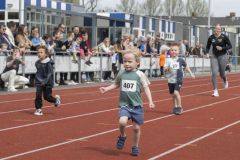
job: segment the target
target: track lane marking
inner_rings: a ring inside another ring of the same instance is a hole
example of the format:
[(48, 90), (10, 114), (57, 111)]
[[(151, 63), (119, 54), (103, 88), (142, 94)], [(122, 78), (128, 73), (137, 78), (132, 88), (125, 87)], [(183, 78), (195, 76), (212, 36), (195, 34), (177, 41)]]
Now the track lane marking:
[(174, 148), (168, 150), (160, 154), (150, 158), (147, 160), (154, 160), (158, 159), (167, 155), (183, 148), (194, 144), (194, 143), (207, 138), (215, 134), (217, 134), (217, 133), (229, 128), (240, 123), (240, 120), (239, 120), (237, 121), (236, 121), (227, 125), (224, 126), (218, 129), (204, 135), (195, 139), (184, 144), (182, 144)]
[[(111, 98), (116, 98), (120, 96), (118, 94), (117, 96), (113, 96), (106, 98), (90, 99), (87, 100), (77, 101), (69, 103), (61, 104), (61, 106), (74, 104), (79, 103), (90, 102), (99, 100), (103, 100)], [(18, 110), (14, 110), (10, 111), (0, 112), (0, 115), (12, 113), (24, 111), (30, 110), (34, 110), (36, 108), (30, 107), (32, 108), (27, 108)], [(193, 85), (181, 88), (184, 89), (191, 88), (199, 86), (209, 85), (211, 83), (205, 83), (207, 84)], [(153, 93), (165, 91), (168, 91), (168, 89), (161, 89), (163, 90), (150, 91)], [(54, 106), (50, 105), (48, 106), (41, 107), (44, 108), (50, 108)], [(224, 90), (224, 88), (220, 89), (218, 90)], [(236, 81), (240, 81), (238, 80), (233, 80)], [(232, 82), (231, 80), (230, 82)], [(231, 88), (230, 86), (229, 88)], [(209, 90), (208, 92), (210, 92)]]
[[(66, 120), (70, 119), (77, 118), (85, 116), (93, 115), (112, 111), (119, 109), (115, 107), (116, 108), (94, 112), (87, 113), (78, 115), (72, 116), (61, 118), (50, 120), (39, 122), (33, 123), (22, 125), (17, 126), (13, 127), (6, 128), (0, 129), (0, 132), (7, 131), (11, 130), (16, 129), (32, 126), (36, 125), (49, 123), (59, 121)], [(212, 92), (210, 91), (205, 91), (203, 92), (196, 93), (194, 94), (190, 94), (182, 96), (181, 96), (182, 98), (189, 97), (205, 93)], [(168, 98), (160, 100), (154, 101), (154, 103), (157, 103), (169, 100), (172, 100), (171, 96), (170, 98)], [(230, 87), (229, 86), (229, 90), (231, 88), (236, 88), (240, 87), (240, 85), (236, 85), (238, 86)], [(216, 103), (212, 103), (207, 105), (210, 106)], [(144, 103), (142, 104), (149, 104), (146, 102)], [(110, 99), (108, 98), (110, 97), (106, 98), (106, 99)]]
[[(61, 146), (72, 143), (80, 141), (82, 141), (99, 136), (118, 131), (118, 128), (117, 128), (106, 131), (102, 132), (101, 132), (87, 136), (78, 138), (55, 144), (28, 151), (13, 155), (6, 157), (1, 158), (0, 160), (7, 160), (18, 157), (34, 153), (49, 149)], [(210, 107), (214, 107), (215, 104), (218, 104), (234, 100), (239, 99), (240, 97), (236, 97), (228, 99), (221, 101), (220, 101), (205, 105), (201, 106), (191, 109), (184, 111), (184, 113), (190, 112), (204, 108)], [(224, 127), (209, 133), (208, 135), (212, 135), (222, 130), (232, 126), (236, 124), (240, 123), (240, 119), (239, 121), (235, 122)], [(163, 119), (165, 119), (169, 117), (176, 116), (172, 114), (166, 116), (160, 117), (145, 121), (145, 124), (148, 123)], [(195, 142), (196, 140), (196, 139), (194, 140), (189, 142), (185, 144), (174, 148), (179, 148), (179, 149), (184, 147)], [(206, 135), (198, 138), (198, 141), (204, 138), (206, 138)], [(170, 151), (171, 150), (165, 151), (169, 153), (168, 154), (172, 152), (174, 151), (171, 151), (176, 149), (173, 149)], [(128, 128), (132, 126), (133, 125), (127, 125), (126, 128)], [(166, 154), (168, 153), (163, 152)], [(153, 157), (154, 158), (157, 156)]]
[[(101, 100), (109, 99), (110, 98), (116, 98), (120, 96), (118, 95), (114, 96), (111, 96), (107, 98), (103, 98), (91, 99), (84, 100), (72, 102), (71, 103), (67, 103), (61, 104), (61, 106), (73, 104), (79, 103), (90, 102)], [(0, 115), (5, 114), (18, 112), (22, 111), (31, 110), (35, 110), (35, 108), (31, 107), (32, 108), (27, 108), (18, 110), (14, 110), (10, 111), (0, 112)], [(184, 89), (191, 88), (205, 85), (209, 85), (207, 84), (202, 84), (200, 85), (193, 85), (185, 87), (182, 88)], [(159, 90), (151, 91), (153, 93), (165, 91), (168, 91), (168, 89), (163, 89)], [(44, 108), (49, 108), (54, 106), (52, 105), (47, 106), (41, 107)]]
[[(27, 98), (25, 99), (18, 99), (5, 101), (1, 101), (0, 104), (5, 103), (9, 103), (23, 101), (27, 101), (34, 100), (34, 98)], [(79, 93), (68, 94), (62, 95), (65, 96), (79, 95), (88, 93), (89, 94), (95, 93), (99, 93), (99, 91), (93, 91), (89, 92)], [(206, 79), (207, 81), (207, 78), (203, 78), (205, 79), (190, 81), (191, 80), (187, 81), (183, 81), (188, 83), (189, 81), (190, 83), (195, 82), (201, 81)], [(168, 83), (163, 82), (165, 83), (157, 84), (153, 84), (150, 86), (154, 86), (165, 85)], [(60, 90), (57, 91), (64, 91), (64, 89)], [(69, 88), (72, 89), (77, 89), (75, 88)], [(234, 80), (232, 81), (236, 81), (238, 80)], [(161, 82), (160, 79), (159, 81)], [(34, 93), (36, 92), (31, 92)]]

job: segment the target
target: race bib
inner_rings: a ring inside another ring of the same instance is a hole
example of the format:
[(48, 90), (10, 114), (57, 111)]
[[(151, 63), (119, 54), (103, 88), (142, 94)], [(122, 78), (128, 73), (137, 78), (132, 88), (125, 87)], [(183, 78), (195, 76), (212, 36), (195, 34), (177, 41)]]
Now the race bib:
[(179, 62), (176, 62), (172, 63), (170, 67), (173, 69), (179, 69)]
[(122, 90), (122, 91), (129, 92), (136, 92), (136, 81), (132, 80), (123, 80), (122, 83), (122, 88), (121, 86)]

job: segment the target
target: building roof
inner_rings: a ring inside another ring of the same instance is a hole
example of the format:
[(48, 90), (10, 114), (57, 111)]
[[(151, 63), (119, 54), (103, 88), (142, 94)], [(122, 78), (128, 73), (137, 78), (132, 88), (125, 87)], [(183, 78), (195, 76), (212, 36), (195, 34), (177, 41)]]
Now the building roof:
[[(219, 23), (220, 24), (223, 26), (239, 26), (240, 28), (240, 17), (212, 17), (211, 16), (210, 21), (211, 26), (215, 26), (214, 25)], [(181, 22), (185, 24), (189, 24), (189, 19), (191, 25), (196, 25), (207, 26), (208, 24), (208, 17), (187, 17), (179, 16), (178, 16), (171, 17), (171, 20)], [(168, 16), (164, 16), (161, 18), (168, 18)]]

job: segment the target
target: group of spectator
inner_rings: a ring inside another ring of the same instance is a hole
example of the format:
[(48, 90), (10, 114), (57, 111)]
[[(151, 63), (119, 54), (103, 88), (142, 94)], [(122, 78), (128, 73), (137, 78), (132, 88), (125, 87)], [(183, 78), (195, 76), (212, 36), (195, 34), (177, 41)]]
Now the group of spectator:
[[(66, 28), (64, 24), (59, 24), (57, 28), (54, 31), (52, 35), (45, 34), (41, 36), (39, 32), (39, 28), (34, 26), (31, 28), (31, 32), (29, 34), (27, 25), (22, 24), (17, 27), (16, 22), (10, 21), (7, 26), (3, 23), (0, 23), (0, 56), (7, 56), (5, 69), (2, 72), (0, 78), (1, 85), (2, 87), (6, 86), (8, 89), (8, 91), (17, 91), (15, 84), (21, 81), (23, 85), (29, 83), (29, 85), (34, 86), (34, 74), (29, 75), (25, 75), (29, 80), (24, 79), (19, 79), (18, 74), (18, 69), (20, 64), (24, 65), (24, 62), (21, 57), (25, 54), (36, 54), (37, 49), (41, 46), (45, 46), (49, 51), (52, 54), (56, 53), (56, 55), (72, 55), (72, 60), (75, 64), (78, 61), (77, 56), (78, 55), (83, 59), (85, 59), (85, 65), (91, 65), (92, 63), (90, 60), (92, 53), (89, 46), (88, 35), (87, 31), (83, 27), (80, 31), (80, 27), (74, 26), (71, 31), (66, 34), (65, 28)], [(66, 85), (67, 73), (59, 73), (60, 77), (59, 79), (57, 78), (58, 72), (55, 77), (56, 77), (56, 82), (60, 85)], [(71, 79), (70, 84), (77, 84), (78, 80), (78, 73), (71, 73)], [(64, 37), (68, 37), (65, 40)]]
[[(82, 59), (84, 59), (86, 65), (92, 65), (91, 57), (98, 54), (105, 53), (101, 55), (109, 57), (109, 63), (112, 63), (112, 71), (106, 71), (103, 73), (102, 80), (110, 80), (114, 79), (121, 68), (122, 60), (122, 56), (126, 50), (133, 47), (138, 48), (143, 56), (150, 56), (163, 55), (167, 57), (171, 57), (170, 43), (167, 43), (159, 34), (154, 37), (150, 35), (137, 37), (133, 35), (125, 34), (114, 42), (111, 42), (109, 37), (105, 37), (103, 41), (95, 47), (91, 48), (87, 30), (78, 26), (74, 26), (71, 30), (66, 33), (66, 26), (63, 24), (59, 24), (54, 30), (52, 35), (45, 34), (40, 36), (39, 27), (33, 26), (29, 33), (26, 25), (22, 24), (17, 27), (16, 22), (9, 22), (7, 26), (1, 22), (0, 27), (0, 55), (9, 56), (13, 58), (7, 58), (7, 64), (0, 77), (2, 84), (5, 83), (9, 91), (18, 91), (12, 85), (13, 78), (17, 84), (17, 72), (20, 64), (24, 65), (24, 63), (21, 59), (22, 55), (30, 53), (36, 55), (37, 48), (44, 45), (51, 54), (71, 56), (73, 63), (78, 63), (78, 56)], [(65, 85), (69, 84), (74, 85), (79, 83), (79, 76), (78, 72), (73, 72), (69, 75), (65, 72), (58, 73), (55, 73), (55, 83), (61, 85)], [(204, 49), (201, 45), (197, 45), (194, 48), (190, 49), (186, 40), (181, 40), (181, 54), (188, 56), (191, 55), (195, 55), (202, 56)], [(86, 81), (93, 81), (96, 73), (92, 72), (82, 72), (82, 78)], [(20, 79), (23, 84), (29, 83), (28, 86), (34, 86), (34, 74), (25, 75), (30, 81)], [(3, 74), (10, 70), (15, 70), (15, 73), (11, 72), (11, 76), (6, 78)], [(15, 51), (17, 56), (13, 56)], [(161, 75), (163, 74), (161, 70)]]

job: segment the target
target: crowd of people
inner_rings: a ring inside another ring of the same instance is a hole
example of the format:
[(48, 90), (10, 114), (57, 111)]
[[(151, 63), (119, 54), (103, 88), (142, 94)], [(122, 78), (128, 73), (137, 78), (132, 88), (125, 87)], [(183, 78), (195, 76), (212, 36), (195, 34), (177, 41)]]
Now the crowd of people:
[[(19, 79), (18, 73), (18, 69), (20, 64), (25, 65), (21, 58), (25, 54), (36, 54), (37, 49), (42, 46), (48, 48), (50, 55), (56, 53), (56, 55), (64, 55), (71, 56), (73, 64), (78, 62), (78, 55), (82, 59), (84, 59), (86, 65), (92, 65), (91, 57), (98, 53), (104, 53), (104, 57), (105, 56), (111, 57), (112, 71), (104, 72), (102, 79), (105, 80), (110, 80), (115, 78), (120, 67), (122, 62), (122, 55), (121, 51), (127, 48), (132, 47), (138, 47), (142, 51), (142, 55), (157, 53), (158, 55), (160, 52), (160, 38), (158, 35), (156, 38), (156, 45), (153, 45), (153, 41), (152, 37), (141, 37), (138, 39), (131, 35), (124, 35), (119, 39), (115, 42), (111, 42), (108, 36), (99, 45), (95, 47), (91, 47), (89, 42), (87, 30), (78, 26), (74, 26), (71, 31), (66, 32), (66, 28), (64, 24), (60, 24), (55, 29), (52, 35), (44, 34), (45, 35), (40, 35), (38, 27), (34, 26), (32, 27), (30, 32), (28, 32), (28, 28), (26, 25), (22, 24), (17, 27), (16, 22), (10, 21), (7, 26), (1, 22), (0, 27), (0, 55), (12, 57), (11, 60), (7, 59), (7, 64), (5, 68), (1, 74), (1, 85), (7, 87), (9, 91), (17, 91), (16, 87), (17, 88), (21, 87), (26, 84), (30, 86), (34, 86), (35, 74), (25, 74), (26, 78), (23, 80), (24, 76)], [(74, 72), (69, 75), (68, 77), (68, 73), (61, 72), (55, 74), (55, 83), (60, 85), (75, 84), (79, 81), (78, 73)], [(86, 81), (94, 81), (94, 77), (93, 72), (86, 72), (88, 73), (83, 73), (86, 77)], [(13, 56), (13, 51), (15, 52), (16, 56)], [(19, 87), (19, 83), (24, 85), (20, 86)], [(13, 69), (15, 71), (8, 72)], [(28, 80), (27, 82), (26, 77)]]
[[(25, 75), (29, 80), (29, 82), (18, 78), (18, 72), (19, 64), (25, 65), (22, 60), (22, 56), (28, 54), (36, 55), (38, 48), (43, 46), (47, 48), (50, 54), (49, 57), (56, 52), (56, 55), (71, 55), (73, 63), (77, 63), (77, 54), (83, 59), (85, 59), (85, 65), (90, 65), (93, 63), (90, 61), (92, 54), (89, 46), (88, 34), (86, 30), (79, 27), (75, 26), (66, 34), (65, 28), (65, 24), (60, 24), (55, 29), (52, 35), (44, 34), (45, 35), (40, 35), (38, 27), (32, 27), (30, 33), (28, 31), (28, 27), (25, 25), (20, 25), (17, 27), (15, 22), (10, 21), (7, 26), (1, 22), (0, 27), (0, 55), (3, 56), (12, 57), (7, 59), (7, 64), (5, 68), (1, 74), (1, 86), (6, 86), (8, 89), (8, 91), (17, 91), (16, 85), (19, 81), (25, 84), (29, 84), (30, 86), (34, 86), (35, 74)], [(59, 73), (60, 77), (58, 79), (56, 73), (56, 83), (62, 85), (66, 85), (67, 73)], [(76, 75), (76, 73), (71, 73), (71, 83), (75, 85), (78, 80)], [(13, 69), (15, 71), (8, 72)]]
[[(17, 23), (10, 21), (7, 26), (1, 22), (0, 27), (0, 55), (13, 57), (11, 61), (15, 63), (9, 63), (9, 57), (7, 60), (7, 64), (1, 75), (1, 85), (2, 87), (6, 86), (8, 91), (17, 91), (17, 88), (27, 87), (35, 85), (35, 74), (26, 74), (25, 79), (17, 73), (20, 64), (25, 65), (21, 58), (25, 54), (36, 54), (37, 49), (42, 46), (44, 46), (48, 49), (50, 56), (54, 54), (64, 56), (71, 56), (72, 63), (78, 63), (78, 57), (85, 60), (85, 65), (92, 65), (91, 57), (101, 54), (108, 57), (112, 66), (112, 71), (104, 71), (102, 77), (100, 77), (102, 81), (115, 79), (116, 76), (122, 66), (122, 58), (125, 50), (129, 48), (137, 48), (140, 50), (141, 56), (151, 56), (156, 57), (156, 55), (160, 56), (159, 62), (160, 70), (160, 77), (165, 78), (163, 69), (165, 64), (165, 58), (171, 56), (170, 43), (166, 42), (158, 33), (154, 38), (151, 35), (136, 37), (132, 35), (125, 34), (114, 42), (111, 41), (109, 37), (105, 37), (103, 41), (96, 46), (91, 46), (87, 30), (78, 26), (73, 26), (71, 30), (67, 32), (65, 24), (60, 24), (55, 29), (52, 35), (44, 34), (45, 35), (40, 35), (38, 27), (33, 26), (30, 32), (28, 32), (28, 27), (25, 25), (16, 26)], [(194, 55), (202, 58), (206, 53), (206, 50), (202, 44), (198, 44), (194, 47), (190, 48), (187, 40), (181, 40), (178, 42), (180, 45), (180, 50), (179, 55), (184, 56), (190, 56)], [(78, 72), (71, 72), (70, 74), (65, 72), (58, 73), (55, 73), (55, 85), (76, 85), (79, 81), (79, 76)], [(94, 81), (95, 72), (83, 72), (81, 78), (85, 81)], [(12, 69), (16, 72), (12, 72), (4, 73)], [(13, 51), (15, 51), (16, 56), (13, 56)]]

